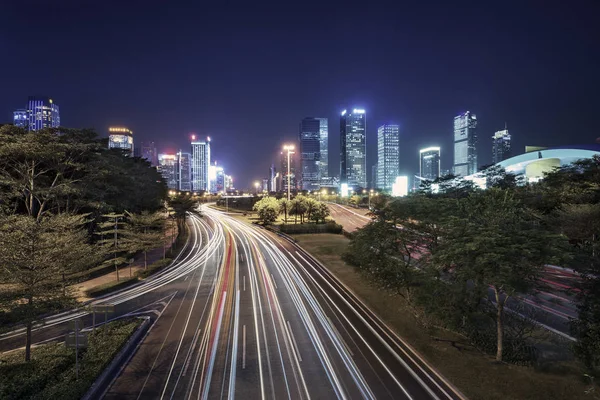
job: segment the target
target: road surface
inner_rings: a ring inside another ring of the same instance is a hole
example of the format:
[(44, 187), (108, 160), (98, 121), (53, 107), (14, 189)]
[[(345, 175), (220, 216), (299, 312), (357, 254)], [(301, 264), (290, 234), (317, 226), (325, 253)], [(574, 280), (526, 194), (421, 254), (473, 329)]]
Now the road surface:
[(169, 285), (167, 292), (177, 292), (160, 311), (159, 316), (140, 347), (106, 394), (107, 399), (167, 398), (172, 399), (215, 399), (240, 397), (246, 399), (331, 399), (375, 398), (404, 399), (456, 399), (462, 397), (453, 388), (308, 254), (283, 238), (212, 209), (205, 208), (203, 222), (211, 226), (209, 244), (218, 248), (207, 257), (198, 259), (193, 269)]

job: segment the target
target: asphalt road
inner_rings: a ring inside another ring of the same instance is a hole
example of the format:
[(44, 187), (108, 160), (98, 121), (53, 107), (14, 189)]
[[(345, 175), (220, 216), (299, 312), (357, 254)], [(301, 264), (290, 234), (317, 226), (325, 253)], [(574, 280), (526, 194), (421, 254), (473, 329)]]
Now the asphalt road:
[[(572, 294), (574, 283), (578, 278), (574, 271), (556, 266), (546, 266), (541, 282), (545, 287), (539, 290), (536, 295), (518, 296), (507, 301), (507, 308), (509, 312), (517, 313), (536, 322), (547, 329), (570, 340), (574, 340), (570, 335), (570, 319), (577, 317), (577, 311)], [(333, 203), (328, 203), (331, 216), (348, 231), (352, 232), (365, 226), (372, 219), (365, 215), (368, 211), (364, 209), (358, 209)], [(488, 295), (490, 301), (495, 302), (495, 296), (491, 288)]]
[[(391, 331), (310, 255), (285, 239), (212, 209), (204, 208), (204, 217), (195, 230), (207, 224), (210, 240), (200, 251), (208, 255), (190, 263), (190, 270), (165, 286), (166, 292), (175, 293), (161, 310), (145, 339), (106, 394), (107, 399), (188, 398), (216, 399), (237, 397), (252, 399), (308, 398), (323, 399), (335, 398), (454, 399), (462, 397), (417, 354)], [(217, 249), (209, 254), (207, 247)]]

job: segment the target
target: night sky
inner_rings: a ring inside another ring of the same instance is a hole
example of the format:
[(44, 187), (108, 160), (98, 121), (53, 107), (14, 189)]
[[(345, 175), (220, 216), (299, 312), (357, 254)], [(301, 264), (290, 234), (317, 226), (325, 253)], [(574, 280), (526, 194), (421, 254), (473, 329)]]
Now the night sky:
[(514, 153), (521, 153), (525, 145), (558, 145), (592, 143), (600, 136), (600, 1), (470, 2), (364, 1), (331, 3), (303, 1), (185, 2), (53, 0), (49, 1), (5, 0), (0, 7), (0, 66), (0, 123), (11, 122), (13, 109), (25, 107), (28, 95), (49, 95), (60, 105), (62, 125), (75, 128), (92, 127), (105, 137), (108, 125), (125, 125), (134, 131), (135, 141), (154, 140), (162, 151), (189, 150), (189, 132), (212, 136), (212, 156), (233, 176), (235, 185), (241, 188), (266, 175), (283, 142), (296, 139), (299, 121), (306, 116), (329, 117), (330, 173), (339, 174), (339, 111), (356, 106), (367, 109), (368, 167), (376, 161), (376, 128), (383, 123), (399, 123), (401, 139), (401, 171), (410, 175), (418, 171), (418, 148), (431, 145), (441, 145), (443, 170), (452, 165), (452, 127), (454, 115), (467, 110), (478, 114), (479, 165), (491, 163), (491, 135), (507, 123), (513, 138)]

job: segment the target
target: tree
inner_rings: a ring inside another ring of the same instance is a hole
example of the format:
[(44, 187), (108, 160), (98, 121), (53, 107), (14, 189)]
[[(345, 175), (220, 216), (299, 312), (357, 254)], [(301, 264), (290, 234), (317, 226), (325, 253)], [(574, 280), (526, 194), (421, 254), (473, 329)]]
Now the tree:
[(46, 214), (41, 216), (19, 215), (0, 215), (0, 283), (4, 286), (0, 300), (3, 306), (19, 314), (26, 327), (26, 343), (25, 360), (29, 362), (31, 355), (31, 331), (36, 317), (41, 313), (57, 310), (73, 302), (69, 292), (65, 292), (62, 277), (65, 272), (65, 259), (70, 260), (80, 257), (82, 264), (89, 264), (89, 260), (85, 259), (89, 254), (80, 251), (87, 246), (83, 240), (85, 231), (83, 225), (85, 221), (83, 217), (69, 214), (54, 215)]
[(168, 204), (173, 210), (179, 232), (183, 232), (186, 228), (185, 222), (187, 214), (192, 212), (196, 212), (197, 203), (191, 196), (183, 194), (179, 194), (169, 199)]
[(130, 248), (135, 251), (142, 251), (144, 255), (144, 268), (147, 269), (147, 252), (157, 247), (164, 244), (164, 217), (158, 213), (150, 213), (146, 211), (139, 214), (126, 213), (132, 234), (129, 239)]
[(320, 203), (316, 200), (312, 198), (307, 198), (306, 201), (306, 219), (309, 221), (313, 219), (312, 216), (319, 206)]
[(99, 242), (104, 252), (113, 255), (112, 259), (107, 260), (107, 263), (112, 263), (115, 269), (117, 281), (120, 279), (118, 266), (127, 260), (126, 256), (131, 250), (128, 238), (129, 229), (124, 220), (124, 214), (112, 213), (103, 215), (102, 217), (104, 221), (98, 224), (99, 231), (97, 233), (101, 238)]
[(330, 214), (329, 208), (326, 203), (319, 202), (314, 210), (311, 215), (311, 217), (316, 223), (325, 222), (325, 220)]
[(284, 214), (284, 220), (287, 225), (287, 220), (288, 214), (290, 210), (291, 206), (291, 201), (289, 201), (285, 198), (280, 198), (282, 199), (279, 199), (280, 210), (280, 214), (282, 211)]
[(266, 225), (270, 224), (276, 221), (277, 217), (280, 213), (280, 204), (274, 197), (265, 196), (254, 205), (253, 210), (257, 211), (259, 217), (262, 222)]
[(290, 202), (290, 208), (289, 212), (295, 216), (295, 223), (297, 223), (297, 217), (300, 216), (301, 223), (303, 223), (303, 217), (306, 212), (307, 208), (307, 200), (306, 196), (298, 195)]
[(504, 310), (507, 299), (519, 293), (524, 294), (530, 293), (539, 283), (538, 279), (545, 264), (550, 263), (566, 249), (566, 241), (564, 237), (554, 234), (539, 224), (532, 212), (524, 207), (514, 196), (513, 192), (497, 189), (489, 189), (460, 200), (458, 213), (449, 219), (444, 230), (443, 239), (437, 247), (433, 256), (437, 265), (444, 269), (452, 267), (458, 279), (465, 282), (470, 280), (477, 287), (491, 287), (494, 292), (495, 300), (497, 336), (497, 346), (496, 361), (502, 361), (503, 355), (504, 319)]

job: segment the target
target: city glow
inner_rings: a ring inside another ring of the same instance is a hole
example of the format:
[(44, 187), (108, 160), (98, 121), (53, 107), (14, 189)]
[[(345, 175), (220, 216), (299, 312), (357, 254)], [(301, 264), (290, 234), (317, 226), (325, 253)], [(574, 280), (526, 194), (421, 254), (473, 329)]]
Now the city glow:
[(420, 153), (428, 152), (433, 151), (440, 151), (440, 147), (439, 147), (433, 146), (435, 147), (431, 147), (425, 148), (420, 150)]
[(347, 197), (348, 195), (349, 188), (347, 183), (342, 183), (341, 186), (341, 194), (340, 192), (341, 197)]
[(353, 112), (355, 114), (364, 114), (365, 112), (365, 110), (363, 109), (354, 109)]
[(196, 135), (192, 134), (191, 137), (192, 140), (195, 140), (196, 139)]
[(346, 114), (347, 110), (343, 110), (341, 113), (341, 116), (344, 116)]
[(290, 151), (295, 149), (295, 147), (292, 143), (292, 145), (284, 145), (283, 148), (285, 150)]
[(408, 176), (397, 176), (395, 182), (392, 186), (392, 196), (397, 197), (402, 197), (407, 195), (408, 193)]

